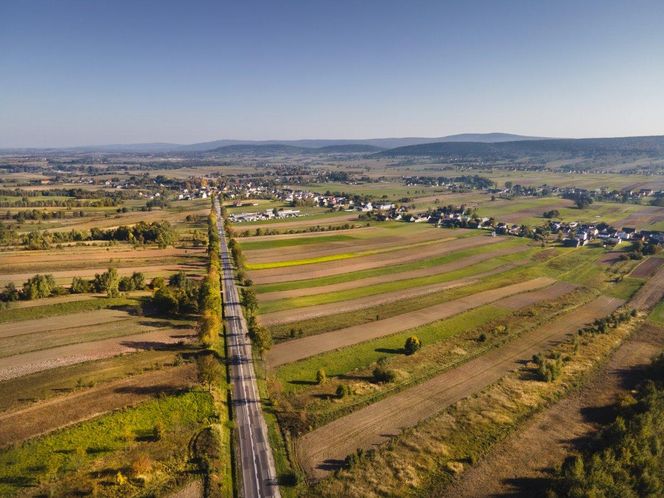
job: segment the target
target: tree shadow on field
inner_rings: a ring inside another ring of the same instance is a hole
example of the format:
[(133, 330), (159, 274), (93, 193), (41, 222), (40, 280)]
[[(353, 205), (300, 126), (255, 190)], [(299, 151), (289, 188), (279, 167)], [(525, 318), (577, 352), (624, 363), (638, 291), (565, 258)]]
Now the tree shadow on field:
[(405, 349), (403, 348), (377, 348), (376, 347), (375, 352), (390, 354), (405, 354)]
[(342, 469), (346, 467), (345, 460), (333, 459), (327, 459), (317, 466), (318, 469), (326, 471), (333, 471)]
[(7, 484), (16, 487), (24, 488), (36, 486), (37, 482), (35, 478), (28, 476), (7, 476), (3, 477), (0, 477), (0, 484)]
[[(513, 491), (500, 494), (489, 495), (492, 497), (513, 498), (530, 498), (534, 496), (545, 496), (548, 489), (552, 488), (553, 482), (552, 477), (541, 477), (537, 478), (516, 478), (503, 480), (503, 483), (513, 488)], [(553, 476), (554, 472), (552, 468), (541, 469), (547, 474)]]
[(120, 394), (150, 395), (155, 396), (161, 394), (180, 394), (188, 391), (188, 388), (181, 386), (177, 386), (165, 384), (164, 385), (142, 386), (130, 386), (118, 387), (113, 391)]
[(372, 380), (373, 378), (372, 376), (364, 375), (342, 374), (341, 374), (337, 376), (338, 379), (343, 380), (367, 381), (368, 382)]
[(301, 380), (293, 380), (289, 381), (289, 384), (298, 385), (317, 385), (318, 383), (317, 381)]
[[(182, 349), (182, 345), (177, 343), (168, 343), (153, 341), (122, 341), (119, 345), (126, 347), (139, 350), (167, 351), (177, 351)], [(178, 336), (181, 337), (191, 338), (191, 336)]]

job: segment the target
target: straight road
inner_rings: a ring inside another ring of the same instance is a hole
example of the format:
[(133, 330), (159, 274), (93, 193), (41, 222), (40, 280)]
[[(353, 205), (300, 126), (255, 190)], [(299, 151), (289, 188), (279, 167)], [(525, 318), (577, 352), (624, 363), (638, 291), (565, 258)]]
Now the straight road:
[(231, 366), (231, 377), (233, 392), (233, 408), (239, 435), (240, 468), (242, 475), (242, 495), (246, 498), (280, 498), (274, 462), (269, 443), (267, 428), (262, 414), (261, 401), (257, 387), (247, 326), (241, 309), (239, 296), (235, 282), (232, 258), (228, 249), (219, 202), (215, 198), (215, 207), (219, 222), (220, 250), (222, 270), (223, 300), (224, 316), (226, 323), (226, 336)]

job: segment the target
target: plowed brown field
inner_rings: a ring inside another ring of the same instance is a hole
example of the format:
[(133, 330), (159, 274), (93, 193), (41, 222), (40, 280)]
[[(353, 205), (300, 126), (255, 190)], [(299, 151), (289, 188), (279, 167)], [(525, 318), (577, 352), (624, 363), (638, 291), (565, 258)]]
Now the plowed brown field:
[(660, 268), (636, 293), (630, 301), (630, 306), (636, 309), (649, 309), (655, 306), (664, 296), (664, 268)]
[(647, 259), (643, 262), (638, 265), (630, 274), (631, 277), (640, 278), (648, 278), (652, 276), (664, 263), (664, 258), (652, 257)]

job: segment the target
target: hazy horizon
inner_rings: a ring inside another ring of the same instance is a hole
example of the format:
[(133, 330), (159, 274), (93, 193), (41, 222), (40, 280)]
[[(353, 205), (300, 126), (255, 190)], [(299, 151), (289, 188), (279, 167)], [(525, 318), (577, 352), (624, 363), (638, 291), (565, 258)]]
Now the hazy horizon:
[(82, 0), (44, 1), (0, 3), (0, 144), (1, 148), (94, 146), (107, 144), (162, 143), (188, 144), (222, 139), (237, 140), (363, 139), (370, 137), (438, 137), (462, 133), (512, 133), (531, 136), (575, 138), (662, 135), (664, 67), (658, 63), (664, 38), (660, 25), (664, 4), (649, 0), (637, 2), (573, 1), (540, 4), (524, 1), (474, 1), (461, 5), (438, 2), (342, 1), (331, 3), (209, 2), (144, 1), (90, 2)]

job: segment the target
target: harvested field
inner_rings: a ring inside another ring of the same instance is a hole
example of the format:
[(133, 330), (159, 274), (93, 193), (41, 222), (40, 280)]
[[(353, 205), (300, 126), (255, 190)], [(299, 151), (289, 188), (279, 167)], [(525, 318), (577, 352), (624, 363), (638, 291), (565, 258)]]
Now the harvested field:
[(76, 326), (1, 338), (0, 343), (0, 358), (46, 349), (86, 342), (93, 342), (112, 338), (151, 332), (158, 329), (177, 330), (191, 330), (191, 325), (176, 323), (165, 320), (134, 318), (130, 317), (87, 326)]
[(493, 302), (510, 295), (537, 289), (553, 284), (555, 280), (544, 277), (540, 277), (532, 280), (499, 288), (481, 292), (455, 300), (442, 303), (428, 308), (399, 315), (386, 319), (325, 333), (285, 342), (275, 345), (269, 352), (267, 358), (268, 365), (272, 368), (328, 351), (348, 346), (423, 325), (435, 321)]
[(552, 210), (559, 210), (565, 208), (570, 208), (574, 206), (574, 202), (567, 199), (559, 198), (545, 203), (541, 203), (536, 206), (516, 211), (500, 216), (499, 221), (507, 223), (520, 223), (524, 220), (535, 217), (540, 218), (544, 212)]
[(501, 242), (501, 239), (482, 235), (463, 238), (419, 248), (415, 251), (411, 249), (402, 249), (386, 254), (379, 254), (354, 258), (342, 261), (336, 261), (262, 270), (255, 270), (250, 272), (251, 277), (255, 284), (264, 284), (314, 278), (386, 266), (424, 259), (449, 253), (455, 251)]
[(452, 497), (501, 496), (544, 496), (551, 476), (551, 470), (560, 465), (571, 450), (582, 448), (584, 440), (593, 434), (606, 419), (611, 411), (610, 406), (636, 386), (642, 378), (641, 371), (664, 346), (664, 329), (646, 324), (613, 353), (608, 363), (600, 368), (580, 390), (533, 417), (523, 428), (498, 445), (478, 465), (468, 468), (455, 483), (438, 496)]
[(638, 265), (630, 274), (631, 277), (640, 278), (650, 278), (664, 263), (664, 258), (650, 257)]
[(405, 299), (413, 298), (468, 285), (479, 282), (483, 278), (500, 273), (504, 273), (516, 265), (506, 264), (482, 273), (446, 282), (407, 288), (362, 297), (316, 305), (286, 309), (260, 315), (262, 324), (269, 325), (280, 324), (309, 319), (332, 314), (349, 312)]
[(367, 448), (387, 442), (391, 437), (444, 409), (451, 404), (481, 390), (499, 379), (511, 370), (519, 367), (519, 362), (539, 352), (550, 348), (583, 325), (610, 313), (622, 304), (622, 300), (603, 296), (570, 312), (565, 320), (559, 320), (539, 328), (464, 364), (457, 368), (439, 375), (430, 380), (340, 418), (301, 437), (296, 444), (298, 459), (306, 473), (313, 478), (320, 478), (339, 466), (345, 457), (359, 448)]
[(90, 312), (86, 312), (32, 320), (28, 320), (17, 322), (9, 322), (0, 324), (0, 338), (4, 338), (28, 334), (32, 334), (71, 328), (72, 326), (79, 327), (83, 327), (96, 325), (130, 319), (132, 317), (125, 310), (119, 310), (106, 309)]
[(574, 290), (578, 287), (573, 284), (565, 282), (558, 282), (548, 287), (524, 293), (514, 295), (495, 302), (494, 305), (504, 307), (513, 310), (521, 309), (539, 302), (554, 300)]
[(82, 301), (94, 299), (98, 299), (106, 297), (106, 295), (98, 294), (73, 294), (69, 295), (57, 296), (44, 299), (39, 299), (24, 301), (17, 301), (9, 303), (9, 309), (22, 309), (48, 305)]
[(633, 308), (645, 310), (653, 308), (664, 296), (664, 268), (659, 268), (655, 273), (636, 293), (629, 303)]
[(197, 337), (193, 331), (186, 331), (167, 329), (121, 337), (117, 337), (94, 342), (90, 342), (75, 344), (21, 354), (5, 358), (0, 363), (0, 381), (52, 368), (110, 357), (130, 352), (152, 349), (167, 349), (180, 342), (189, 342)]
[(190, 387), (196, 383), (196, 366), (191, 364), (163, 369), (104, 384), (99, 386), (34, 404), (26, 408), (0, 414), (0, 447), (15, 443), (65, 427), (94, 417), (119, 408), (134, 405), (146, 399), (164, 394), (172, 394)]
[(3, 268), (12, 267), (20, 268), (22, 264), (30, 269), (42, 267), (46, 270), (57, 268), (68, 268), (73, 265), (89, 263), (96, 266), (104, 262), (108, 264), (114, 262), (140, 260), (161, 260), (169, 258), (175, 258), (199, 256), (205, 257), (205, 249), (191, 248), (185, 249), (172, 247), (163, 249), (155, 248), (134, 248), (128, 245), (118, 245), (113, 247), (99, 246), (71, 246), (61, 250), (9, 251), (0, 253), (0, 262)]
[(355, 280), (330, 285), (315, 287), (308, 287), (283, 291), (264, 293), (258, 294), (259, 302), (313, 295), (346, 290), (389, 282), (436, 275), (459, 270), (490, 259), (526, 251), (528, 248), (524, 246), (517, 246), (498, 249), (490, 252), (473, 255), (451, 262), (429, 268), (425, 268)]

